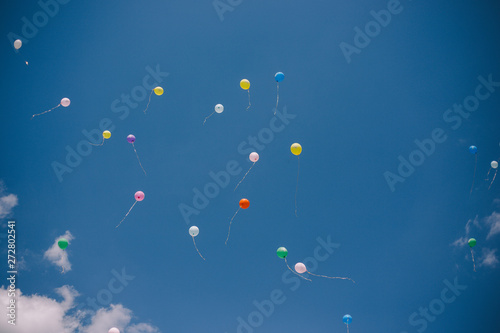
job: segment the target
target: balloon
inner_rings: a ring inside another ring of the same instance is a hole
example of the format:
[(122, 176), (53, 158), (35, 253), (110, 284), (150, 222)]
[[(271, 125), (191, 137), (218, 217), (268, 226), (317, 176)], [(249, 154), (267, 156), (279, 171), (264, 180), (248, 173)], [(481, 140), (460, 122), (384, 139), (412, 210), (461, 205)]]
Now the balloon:
[(64, 107), (68, 107), (70, 104), (70, 99), (68, 98), (63, 98), (61, 101), (61, 105)]
[(200, 252), (197, 247), (194, 237), (196, 237), (199, 233), (199, 228), (197, 226), (193, 226), (189, 228), (189, 234), (192, 236), (194, 245), (197, 252), (202, 259), (205, 260), (205, 259)]
[(295, 265), (295, 270), (300, 274), (305, 273), (307, 271), (306, 266), (302, 263), (300, 262)]
[(127, 137), (127, 141), (132, 144), (133, 148), (140, 166), (146, 176), (147, 174), (141, 162), (135, 147), (134, 143), (136, 139), (136, 138), (133, 134), (129, 134)]
[(255, 152), (252, 152), (249, 156), (250, 161), (255, 162), (257, 162), (259, 159), (259, 154)]
[(136, 204), (141, 201), (144, 200), (145, 194), (141, 191), (137, 191), (134, 195), (135, 200), (136, 200), (130, 208), (129, 210), (124, 217), (115, 228), (118, 228), (130, 213)]
[(32, 119), (37, 116), (50, 112), (55, 109), (61, 106), (66, 107), (70, 105), (70, 99), (66, 98), (63, 98), (58, 105), (50, 109), (40, 113), (32, 115)]
[(137, 191), (134, 196), (137, 202), (138, 201), (143, 201), (145, 197), (145, 194), (141, 191)]
[(240, 207), (240, 208), (245, 209), (247, 209), (249, 207), (250, 203), (248, 199), (244, 198), (242, 199), (241, 199), (239, 203)]
[(67, 248), (68, 244), (69, 244), (67, 239), (63, 238), (61, 238), (58, 240), (58, 244), (59, 248), (63, 250)]
[(497, 169), (498, 167), (498, 162), (497, 161), (493, 161), (491, 162), (491, 166), (493, 169)]
[(292, 153), (297, 156), (301, 154), (302, 150), (302, 149), (301, 145), (297, 143), (293, 143), (290, 148)]
[(275, 75), (275, 80), (277, 83), (277, 92), (276, 105), (274, 111), (274, 115), (276, 115), (276, 112), (278, 108), (279, 98), (279, 82), (283, 81), (284, 79), (284, 74), (281, 72), (277, 72)]
[(280, 82), (283, 81), (285, 76), (284, 75), (282, 72), (278, 72), (275, 74), (275, 78), (276, 82)]
[(14, 46), (16, 50), (20, 49), (22, 45), (22, 41), (19, 39), (18, 39), (14, 41)]
[(277, 250), (277, 256), (280, 258), (285, 259), (287, 257), (288, 253), (287, 249), (284, 247), (279, 247)]
[(249, 207), (250, 203), (248, 199), (244, 198), (239, 201), (239, 206), (240, 206), (233, 216), (230, 221), (227, 238), (226, 239), (225, 244), (227, 245), (228, 240), (229, 240), (231, 228), (232, 222), (240, 210), (241, 209), (246, 209)]
[(164, 91), (162, 87), (159, 86), (154, 88), (154, 93), (159, 96), (163, 94)]
[(475, 261), (473, 252), (472, 248), (476, 245), (477, 242), (476, 239), (472, 238), (471, 237), (468, 241), (468, 246), (469, 244), (473, 263), (474, 272), (476, 272), (475, 265)]
[(246, 79), (242, 79), (240, 82), (240, 87), (245, 90), (248, 90), (250, 87), (250, 82)]
[(469, 152), (474, 155), (475, 155), (475, 164), (474, 168), (473, 181), (471, 187), (469, 196), (470, 194), (471, 196), (474, 187), (476, 171), (477, 167), (477, 147), (472, 145), (469, 148)]
[(220, 113), (222, 113), (224, 110), (224, 106), (221, 104), (217, 104), (215, 107), (215, 112)]
[(259, 157), (258, 153), (254, 152), (251, 152), (249, 156), (250, 161), (254, 162), (250, 167), (248, 171), (245, 174), (241, 180), (239, 181), (234, 190), (238, 189), (237, 188), (242, 182), (246, 177), (255, 164), (259, 159)]
[(133, 135), (131, 134), (127, 136), (127, 141), (130, 143), (134, 143), (136, 139), (137, 138)]
[(343, 316), (343, 322), (348, 325), (349, 324), (352, 322), (352, 317), (348, 314), (347, 314)]
[(103, 138), (108, 139), (111, 137), (111, 132), (106, 130), (105, 132), (104, 130), (103, 134), (102, 132)]
[(109, 333), (120, 333), (119, 329), (115, 327), (111, 328), (108, 332)]
[(196, 237), (199, 233), (199, 228), (197, 226), (193, 226), (189, 228), (189, 233), (192, 237)]

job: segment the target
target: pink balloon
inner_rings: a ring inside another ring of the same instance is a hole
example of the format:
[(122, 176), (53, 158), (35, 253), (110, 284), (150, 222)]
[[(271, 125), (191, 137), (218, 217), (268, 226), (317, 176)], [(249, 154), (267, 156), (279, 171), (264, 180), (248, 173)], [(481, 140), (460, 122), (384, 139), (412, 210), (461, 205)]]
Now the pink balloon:
[(259, 154), (255, 152), (253, 152), (249, 155), (249, 159), (253, 162), (257, 162), (259, 159)]
[(108, 332), (109, 333), (120, 333), (119, 329), (115, 327), (111, 328)]
[(307, 270), (305, 265), (304, 264), (299, 262), (295, 266), (295, 270), (300, 274), (305, 273)]
[(141, 191), (137, 191), (134, 196), (137, 201), (141, 201), (144, 200), (145, 194)]
[(70, 99), (68, 98), (63, 98), (61, 101), (61, 105), (64, 107), (66, 107), (70, 105)]

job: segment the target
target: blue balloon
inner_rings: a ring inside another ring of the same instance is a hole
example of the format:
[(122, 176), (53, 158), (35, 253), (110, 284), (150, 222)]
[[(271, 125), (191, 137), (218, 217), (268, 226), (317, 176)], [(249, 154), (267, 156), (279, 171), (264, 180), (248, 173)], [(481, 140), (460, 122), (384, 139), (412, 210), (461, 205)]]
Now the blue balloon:
[(352, 322), (352, 317), (348, 314), (347, 314), (343, 316), (343, 322), (348, 325), (349, 324)]
[(275, 78), (276, 82), (280, 82), (283, 81), (285, 76), (284, 75), (282, 72), (278, 72), (275, 74)]
[(476, 154), (477, 152), (477, 147), (472, 145), (472, 146), (469, 147), (469, 152), (472, 154)]

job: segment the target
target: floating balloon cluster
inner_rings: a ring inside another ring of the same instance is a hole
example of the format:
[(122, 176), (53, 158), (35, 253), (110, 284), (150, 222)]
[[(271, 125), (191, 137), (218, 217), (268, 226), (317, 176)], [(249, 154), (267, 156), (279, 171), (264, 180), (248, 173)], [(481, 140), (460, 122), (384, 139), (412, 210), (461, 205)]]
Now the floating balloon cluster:
[[(288, 269), (294, 274), (307, 281), (312, 281), (306, 275), (332, 279), (336, 279), (349, 280), (355, 283), (351, 278), (347, 277), (328, 276), (315, 274), (308, 270), (305, 264), (301, 262), (297, 262), (292, 270), (287, 261), (288, 251), (285, 247), (279, 247), (276, 252), (278, 257), (283, 259)], [(295, 214), (297, 217), (298, 206), (297, 201), (300, 167), (300, 156), (302, 152), (302, 146), (298, 143), (293, 143), (290, 147), (291, 154), (297, 156), (297, 171), (295, 197)], [(247, 198), (242, 198), (239, 202), (239, 207), (230, 220), (227, 236), (225, 243), (227, 245), (230, 237), (232, 222), (241, 209), (245, 210), (249, 208), (250, 202)], [(474, 169), (470, 195), (472, 195), (474, 188), (478, 163), (478, 148), (472, 144), (468, 150), (474, 157)], [(253, 163), (248, 170), (234, 188), (234, 192), (245, 179), (260, 158), (258, 152), (251, 152), (248, 158)], [(114, 228), (118, 228), (131, 212), (136, 204), (144, 200), (145, 194), (141, 191), (137, 191), (134, 195), (135, 201), (122, 219)], [(286, 76), (281, 72), (277, 72), (274, 76), (276, 84), (276, 102), (274, 110), (275, 115), (279, 102), (279, 86)], [(196, 226), (191, 226), (188, 231), (192, 239), (196, 251), (201, 258), (205, 260), (198, 248), (195, 239), (199, 234), (200, 229)], [(494, 183), (498, 170), (498, 161), (493, 160), (490, 164), (490, 168), (485, 179), (489, 181), (490, 173), (494, 170), (493, 176), (488, 188), (489, 190)], [(135, 154), (138, 162), (144, 174), (147, 175), (139, 157), (135, 146), (136, 138), (134, 134), (129, 134), (126, 138), (128, 143), (132, 145)], [(51, 109), (33, 115), (31, 119), (44, 114), (48, 113), (61, 106), (67, 108), (71, 103), (70, 99), (65, 97), (61, 99), (60, 103)], [(151, 103), (151, 98), (153, 93), (158, 96), (163, 95), (164, 91), (162, 87), (158, 86), (151, 90), (146, 107), (143, 111), (145, 115)], [(250, 89), (250, 81), (243, 78), (240, 82), (241, 89), (246, 90), (248, 94), (248, 102), (247, 111), (251, 108)], [(204, 119), (203, 126), (214, 113), (222, 114), (225, 107), (221, 104), (216, 104), (213, 111)], [(468, 242), (471, 253), (474, 271), (476, 271), (473, 248), (475, 247), (477, 242), (475, 238), (470, 238)], [(102, 132), (102, 143), (89, 143), (95, 146), (102, 146), (106, 140), (111, 139), (111, 133), (108, 129)], [(64, 238), (60, 238), (57, 243), (61, 250), (65, 251), (69, 244), (68, 240)], [(348, 314), (343, 316), (343, 321), (347, 327), (347, 333), (353, 318)], [(17, 39), (14, 43), (15, 50), (19, 50), (22, 46), (22, 41)], [(107, 333), (120, 333), (119, 328), (113, 327)]]

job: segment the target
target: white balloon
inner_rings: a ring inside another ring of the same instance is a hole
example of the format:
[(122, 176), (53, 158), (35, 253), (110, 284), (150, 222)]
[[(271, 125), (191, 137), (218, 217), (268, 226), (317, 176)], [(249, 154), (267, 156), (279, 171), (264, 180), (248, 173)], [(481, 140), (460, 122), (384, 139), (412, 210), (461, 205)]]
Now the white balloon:
[(255, 152), (252, 152), (249, 156), (250, 161), (255, 162), (257, 162), (259, 159), (259, 154)]
[(119, 329), (115, 327), (111, 328), (108, 332), (109, 333), (120, 333)]
[(196, 237), (199, 233), (199, 228), (197, 226), (193, 226), (189, 228), (189, 233), (192, 237)]
[(22, 44), (22, 41), (19, 39), (18, 39), (14, 41), (14, 46), (16, 50), (21, 48)]
[(497, 161), (493, 161), (491, 162), (491, 166), (493, 169), (497, 169), (498, 167), (498, 162)]
[(224, 110), (224, 106), (221, 104), (217, 104), (215, 107), (215, 111), (218, 113), (222, 113)]

